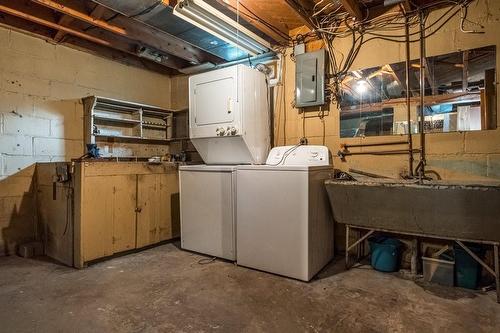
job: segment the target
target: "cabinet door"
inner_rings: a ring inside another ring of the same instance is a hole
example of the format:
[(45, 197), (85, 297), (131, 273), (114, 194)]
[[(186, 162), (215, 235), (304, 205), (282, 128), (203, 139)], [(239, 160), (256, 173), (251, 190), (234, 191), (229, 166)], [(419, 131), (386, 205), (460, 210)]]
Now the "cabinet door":
[(81, 233), (83, 263), (84, 262), (114, 254), (113, 247), (113, 225), (112, 221), (113, 217), (113, 188), (108, 181), (104, 181), (104, 177), (84, 177), (82, 204)]
[(83, 261), (86, 262), (91, 260), (108, 256), (115, 253), (135, 248), (135, 234), (136, 216), (135, 218), (136, 175), (120, 175), (118, 176), (93, 176), (84, 178), (84, 193), (82, 201), (82, 233)]
[(168, 240), (180, 236), (179, 206), (178, 201), (179, 201), (178, 186), (178, 177), (176, 172), (164, 174), (158, 175), (159, 181), (159, 222), (158, 226), (159, 236), (159, 241)]
[(158, 175), (155, 174), (137, 175), (137, 248), (143, 247), (152, 244), (157, 243), (159, 240), (158, 234), (159, 206), (159, 196), (157, 195), (158, 179), (157, 181)]
[(135, 212), (136, 198), (136, 175), (125, 175), (121, 176), (112, 176), (113, 190), (113, 249), (114, 253), (120, 252), (133, 249), (136, 247), (136, 216)]

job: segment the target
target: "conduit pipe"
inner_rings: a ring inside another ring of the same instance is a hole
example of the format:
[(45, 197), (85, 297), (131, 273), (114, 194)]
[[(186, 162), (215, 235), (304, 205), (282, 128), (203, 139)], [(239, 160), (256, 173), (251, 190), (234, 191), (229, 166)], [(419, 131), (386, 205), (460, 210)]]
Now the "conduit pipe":
[(409, 21), (408, 16), (405, 16), (405, 32), (406, 38), (405, 42), (406, 46), (406, 98), (407, 116), (408, 130), (407, 128), (408, 136), (408, 172), (409, 172), (408, 176), (412, 179), (414, 175), (413, 168), (413, 161), (414, 163), (413, 150), (412, 132), (411, 121), (411, 101), (410, 78), (410, 68), (411, 64), (410, 47), (410, 42)]
[(399, 145), (408, 144), (408, 142), (406, 141), (395, 141), (393, 142), (382, 142), (374, 143), (354, 144), (349, 144), (345, 143), (341, 144), (341, 148), (348, 149), (348, 148), (363, 147), (383, 146), (388, 145)]
[(425, 58), (426, 54), (425, 49), (425, 13), (422, 9), (420, 12), (420, 107), (419, 111), (420, 115), (420, 124), (419, 128), (420, 140), (420, 160), (416, 170), (418, 174), (420, 182), (424, 181), (425, 175), (426, 158), (425, 153), (425, 121), (424, 117), (425, 101), (425, 64), (426, 66)]

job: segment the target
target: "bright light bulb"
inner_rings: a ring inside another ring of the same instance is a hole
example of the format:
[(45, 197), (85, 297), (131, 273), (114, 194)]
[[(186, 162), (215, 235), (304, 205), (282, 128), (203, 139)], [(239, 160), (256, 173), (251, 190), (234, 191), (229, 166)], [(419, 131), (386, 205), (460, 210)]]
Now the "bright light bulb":
[(356, 85), (355, 90), (359, 93), (361, 94), (366, 92), (368, 88), (367, 87), (367, 82), (364, 80), (359, 80)]

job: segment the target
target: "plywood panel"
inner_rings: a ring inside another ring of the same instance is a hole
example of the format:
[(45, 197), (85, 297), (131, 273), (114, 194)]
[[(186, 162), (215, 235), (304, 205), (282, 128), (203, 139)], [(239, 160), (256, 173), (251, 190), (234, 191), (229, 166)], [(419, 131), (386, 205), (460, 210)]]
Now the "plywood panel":
[(113, 205), (114, 199), (112, 181), (112, 177), (85, 177), (84, 181), (82, 203), (81, 231), (82, 251), (83, 262), (85, 262), (114, 254), (113, 243)]
[(157, 189), (158, 181), (157, 175), (152, 174), (148, 175), (137, 175), (137, 206), (138, 210), (137, 215), (137, 246), (138, 248), (153, 244), (153, 243), (158, 242), (158, 228), (159, 211), (158, 209), (159, 199), (157, 195)]
[(37, 194), (38, 222), (40, 227), (46, 255), (47, 255), (69, 266), (73, 266), (73, 229), (72, 194), (73, 188), (68, 184), (62, 184), (58, 183), (56, 189), (56, 198), (53, 197), (53, 189), (52, 185), (38, 185)]
[(83, 165), (85, 169), (85, 175), (88, 176), (122, 175), (137, 174), (158, 174), (173, 171), (177, 168), (171, 163), (153, 164), (149, 164), (146, 162), (84, 162)]
[(111, 178), (113, 189), (113, 249), (114, 253), (120, 252), (133, 249), (136, 247), (136, 216), (135, 212), (136, 198), (136, 175), (124, 175), (122, 176), (103, 177), (103, 181), (107, 181)]
[(166, 174), (162, 174), (158, 176), (159, 180), (159, 221), (158, 225), (159, 241), (168, 240), (179, 235), (173, 234), (178, 232), (178, 228), (173, 224), (177, 220), (174, 214), (175, 210), (175, 199), (178, 192), (178, 178), (176, 173), (168, 173)]

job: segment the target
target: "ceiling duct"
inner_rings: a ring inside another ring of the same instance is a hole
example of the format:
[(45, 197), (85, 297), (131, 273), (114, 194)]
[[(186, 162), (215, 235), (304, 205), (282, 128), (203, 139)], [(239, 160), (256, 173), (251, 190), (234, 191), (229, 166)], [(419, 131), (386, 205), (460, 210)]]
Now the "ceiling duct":
[[(217, 11), (217, 25), (222, 22), (224, 26), (224, 38), (220, 38), (199, 25), (175, 15), (172, 7), (167, 5), (168, 1), (156, 0), (92, 0), (96, 3), (113, 11), (141, 22), (148, 26), (159, 30), (205, 52), (205, 54), (197, 54), (197, 61), (192, 64), (197, 64), (208, 62), (219, 64), (224, 61), (230, 61), (249, 58), (248, 56), (265, 53), (270, 49), (270, 44), (247, 28), (211, 6), (212, 9)], [(198, 1), (180, 1), (178, 3), (189, 3), (194, 9), (207, 6), (205, 2), (200, 6)], [(243, 31), (248, 31), (249, 38), (242, 38)], [(245, 43), (245, 49), (251, 49), (250, 52), (245, 52), (242, 47)], [(235, 32), (238, 36), (239, 40), (235, 42), (234, 38)], [(225, 20), (233, 20), (228, 27)], [(162, 50), (156, 45), (150, 45), (157, 50)], [(228, 31), (231, 38), (231, 42), (228, 42)], [(231, 24), (238, 24), (237, 29)], [(236, 42), (241, 45), (235, 46)]]
[(99, 4), (112, 10), (128, 17), (136, 17), (148, 15), (153, 15), (158, 12), (168, 7), (164, 5), (163, 1), (155, 0), (94, 0), (94, 2)]

